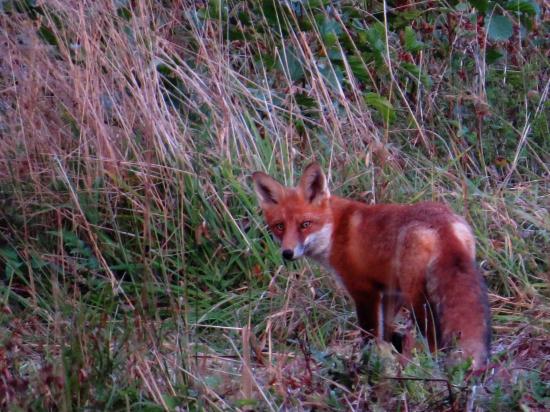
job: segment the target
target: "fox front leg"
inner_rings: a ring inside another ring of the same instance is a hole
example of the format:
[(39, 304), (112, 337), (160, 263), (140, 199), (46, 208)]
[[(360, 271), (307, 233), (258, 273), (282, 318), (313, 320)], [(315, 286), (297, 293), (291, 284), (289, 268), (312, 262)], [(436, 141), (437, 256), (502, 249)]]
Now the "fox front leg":
[(366, 292), (353, 296), (356, 308), (358, 323), (363, 332), (366, 333), (367, 337), (373, 337), (382, 340), (384, 339), (384, 315), (382, 305), (382, 292), (374, 290)]

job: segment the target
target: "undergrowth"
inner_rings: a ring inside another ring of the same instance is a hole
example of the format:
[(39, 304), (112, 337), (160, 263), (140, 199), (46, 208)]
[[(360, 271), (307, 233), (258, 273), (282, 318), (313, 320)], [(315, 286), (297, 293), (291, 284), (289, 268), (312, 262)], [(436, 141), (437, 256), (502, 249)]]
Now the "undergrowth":
[[(0, 158), (0, 409), (9, 410), (535, 410), (550, 408), (549, 283), (550, 224), (549, 207), (549, 4), (530, 0), (437, 2), (309, 1), (52, 1), (9, 0), (0, 2)], [(440, 355), (430, 354), (418, 338), (412, 359), (406, 362), (389, 347), (362, 344), (349, 298), (324, 270), (306, 262), (285, 266), (266, 230), (250, 188), (250, 173), (261, 169), (291, 185), (305, 164), (316, 158), (328, 172), (332, 192), (371, 203), (434, 200), (447, 202), (473, 225), (478, 241), (478, 260), (489, 287), (494, 336), (491, 365), (483, 375), (473, 376), (465, 364), (446, 368)]]

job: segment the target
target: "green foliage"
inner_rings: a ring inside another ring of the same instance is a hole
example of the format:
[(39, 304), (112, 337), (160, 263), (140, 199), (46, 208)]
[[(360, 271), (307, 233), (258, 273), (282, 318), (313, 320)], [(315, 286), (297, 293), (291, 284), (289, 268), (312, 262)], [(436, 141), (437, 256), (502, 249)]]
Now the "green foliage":
[(395, 120), (395, 111), (390, 101), (386, 98), (375, 93), (367, 93), (365, 96), (366, 103), (376, 109), (384, 119), (385, 123), (389, 123)]
[(417, 52), (423, 49), (424, 47), (423, 43), (422, 43), (417, 40), (415, 31), (409, 26), (408, 25), (405, 29), (405, 36), (404, 34), (405, 39), (404, 44), (405, 50), (409, 51), (410, 52)]
[(490, 17), (486, 18), (486, 23), (488, 27), (488, 32), (487, 32), (489, 39), (496, 41), (503, 41), (507, 40), (512, 36), (513, 32), (513, 26), (511, 21), (505, 16), (495, 15)]

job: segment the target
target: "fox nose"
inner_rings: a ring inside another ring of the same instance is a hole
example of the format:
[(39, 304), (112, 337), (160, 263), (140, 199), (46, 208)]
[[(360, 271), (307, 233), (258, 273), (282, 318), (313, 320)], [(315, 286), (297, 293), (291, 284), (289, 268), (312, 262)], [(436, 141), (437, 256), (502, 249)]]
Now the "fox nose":
[(293, 250), (289, 249), (286, 249), (282, 251), (282, 255), (284, 259), (291, 260), (293, 257)]

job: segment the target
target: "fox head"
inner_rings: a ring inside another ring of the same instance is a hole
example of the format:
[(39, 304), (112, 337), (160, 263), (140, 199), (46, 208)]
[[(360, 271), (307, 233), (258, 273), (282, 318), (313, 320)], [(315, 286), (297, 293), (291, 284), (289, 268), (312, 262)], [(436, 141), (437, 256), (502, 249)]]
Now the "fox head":
[(330, 196), (325, 175), (318, 164), (312, 162), (304, 171), (298, 185), (294, 188), (286, 187), (265, 173), (255, 172), (252, 176), (256, 193), (266, 221), (273, 235), (280, 241), (282, 257), (290, 260), (299, 258), (304, 255), (312, 257), (322, 262), (327, 261), (330, 248), (332, 232), (332, 215), (330, 205)]

